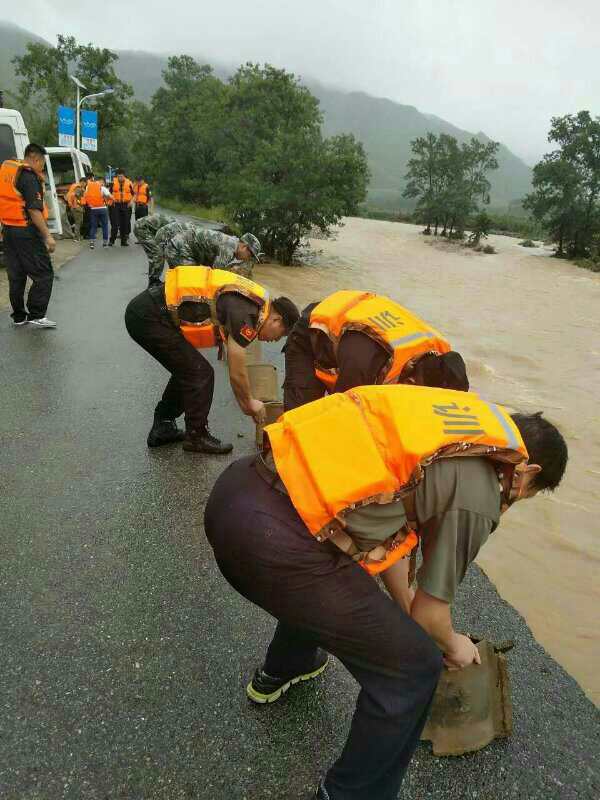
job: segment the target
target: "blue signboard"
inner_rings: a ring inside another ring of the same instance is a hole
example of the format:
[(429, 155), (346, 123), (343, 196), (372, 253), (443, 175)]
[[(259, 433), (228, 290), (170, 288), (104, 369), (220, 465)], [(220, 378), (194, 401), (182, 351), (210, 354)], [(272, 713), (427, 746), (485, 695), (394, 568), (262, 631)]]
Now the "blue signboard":
[(98, 116), (96, 111), (86, 111), (81, 111), (81, 146), (82, 150), (97, 151), (98, 129)]
[(58, 144), (62, 147), (73, 147), (75, 144), (75, 113), (74, 109), (62, 106), (58, 107)]

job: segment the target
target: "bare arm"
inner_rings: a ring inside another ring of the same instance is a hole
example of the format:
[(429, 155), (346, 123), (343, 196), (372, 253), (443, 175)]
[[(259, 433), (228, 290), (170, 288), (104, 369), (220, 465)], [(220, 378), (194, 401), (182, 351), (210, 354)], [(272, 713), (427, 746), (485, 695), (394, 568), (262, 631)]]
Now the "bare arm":
[(246, 364), (246, 356), (245, 349), (238, 344), (230, 335), (227, 340), (228, 367), (231, 386), (237, 401), (243, 413), (254, 418), (257, 423), (264, 421), (265, 414), (264, 405), (261, 401), (257, 400), (252, 397)]
[(399, 604), (409, 616), (411, 612), (411, 608), (414, 597), (414, 591), (409, 587), (408, 580), (410, 558), (403, 558), (381, 573), (382, 580), (393, 600)]
[(49, 252), (54, 252), (55, 248), (55, 242), (50, 232), (44, 219), (42, 211), (35, 209), (28, 209), (28, 214), (32, 223), (39, 232)]
[(450, 604), (436, 598), (420, 589), (418, 589), (411, 607), (411, 616), (429, 635), (443, 652), (446, 666), (450, 669), (459, 669), (473, 663), (481, 663), (478, 650), (468, 637), (455, 632), (452, 624)]

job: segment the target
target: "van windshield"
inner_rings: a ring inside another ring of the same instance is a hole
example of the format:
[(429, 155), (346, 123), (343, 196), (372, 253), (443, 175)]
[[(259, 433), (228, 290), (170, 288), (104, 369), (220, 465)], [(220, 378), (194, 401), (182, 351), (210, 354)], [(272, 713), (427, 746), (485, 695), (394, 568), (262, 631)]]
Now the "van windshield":
[(16, 148), (14, 135), (12, 127), (6, 124), (0, 124), (0, 163), (9, 158), (16, 158)]
[(57, 193), (61, 195), (66, 193), (68, 189), (76, 180), (73, 158), (70, 153), (60, 154), (50, 153), (50, 159)]

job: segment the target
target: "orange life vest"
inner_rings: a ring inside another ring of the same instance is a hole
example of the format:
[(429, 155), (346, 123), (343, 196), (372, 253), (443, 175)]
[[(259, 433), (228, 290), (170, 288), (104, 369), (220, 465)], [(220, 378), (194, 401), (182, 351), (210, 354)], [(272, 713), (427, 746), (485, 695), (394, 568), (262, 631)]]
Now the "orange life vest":
[(102, 208), (106, 203), (107, 197), (106, 199), (102, 192), (102, 185), (99, 181), (93, 180), (88, 181), (84, 197), (84, 203), (91, 208)]
[[(310, 314), (309, 327), (323, 331), (331, 341), (335, 354), (342, 335), (349, 330), (361, 331), (380, 344), (390, 355), (375, 383), (396, 383), (403, 371), (414, 364), (417, 358), (432, 352), (441, 354), (451, 351), (451, 346), (438, 331), (389, 298), (367, 292), (343, 290), (334, 293), (317, 305)], [(315, 363), (315, 373), (331, 392), (335, 389), (339, 370)]]
[[(13, 159), (9, 159), (4, 161), (0, 167), (0, 222), (6, 226), (19, 227), (27, 227), (31, 222), (27, 212), (25, 200), (16, 186), (19, 177), (24, 169), (35, 173), (40, 180), (40, 189), (43, 201), (44, 196), (44, 179), (24, 161)], [(43, 218), (48, 219), (48, 210), (44, 201), (43, 206)]]
[(121, 184), (118, 178), (114, 177), (113, 183), (112, 194), (115, 202), (130, 202), (133, 197), (133, 187), (131, 181), (126, 177)]
[(71, 208), (80, 208), (83, 204), (83, 189), (82, 194), (78, 197), (76, 192), (79, 187), (80, 189), (80, 184), (77, 182), (71, 185), (68, 190), (66, 195), (66, 199), (67, 205)]
[[(344, 516), (356, 508), (373, 503), (390, 503), (413, 493), (428, 465), (440, 458), (456, 456), (480, 456), (514, 465), (527, 460), (528, 455), (517, 427), (503, 408), (483, 400), (476, 393), (407, 385), (357, 387), (342, 394), (334, 394), (285, 413), (277, 422), (265, 428), (265, 451), (271, 450), (277, 471), (296, 510), (312, 535), (321, 541), (340, 535), (350, 538), (344, 531)], [(417, 532), (403, 530), (384, 544), (358, 556), (357, 560), (371, 575), (382, 571), (410, 553), (418, 542)]]
[[(266, 289), (242, 276), (229, 271), (200, 266), (181, 266), (170, 269), (167, 273), (165, 281), (165, 293), (166, 305), (173, 320), (188, 341), (196, 348), (207, 348), (215, 346), (227, 337), (217, 318), (216, 305), (218, 298), (225, 293), (235, 293), (246, 297), (255, 302), (259, 309), (258, 330), (269, 315), (270, 307), (269, 295)], [(206, 304), (207, 317), (204, 321), (195, 323), (179, 320), (179, 306), (185, 302)]]
[(134, 193), (134, 197), (136, 204), (147, 205), (149, 198), (149, 187), (148, 183), (144, 182), (135, 182), (133, 185)]

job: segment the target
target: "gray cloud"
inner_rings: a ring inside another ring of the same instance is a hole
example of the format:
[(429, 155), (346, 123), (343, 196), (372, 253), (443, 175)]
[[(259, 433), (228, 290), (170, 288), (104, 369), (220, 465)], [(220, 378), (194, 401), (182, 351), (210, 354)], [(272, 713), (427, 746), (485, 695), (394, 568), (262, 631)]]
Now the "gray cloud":
[(600, 50), (596, 42), (600, 21), (600, 4), (595, 0), (575, 0), (567, 4), (558, 0), (415, 0), (307, 0), (293, 5), (276, 0), (212, 2), (189, 0), (168, 3), (163, 0), (101, 0), (95, 4), (73, 0), (31, 0), (19, 7), (4, 12), (6, 18), (50, 40), (60, 31), (108, 47), (168, 53), (184, 52), (233, 65), (248, 60), (269, 62), (325, 83), (389, 98), (442, 117), (456, 125), (475, 132), (481, 130), (504, 143), (531, 163), (548, 149), (546, 138), (550, 117), (586, 108), (600, 114)]

